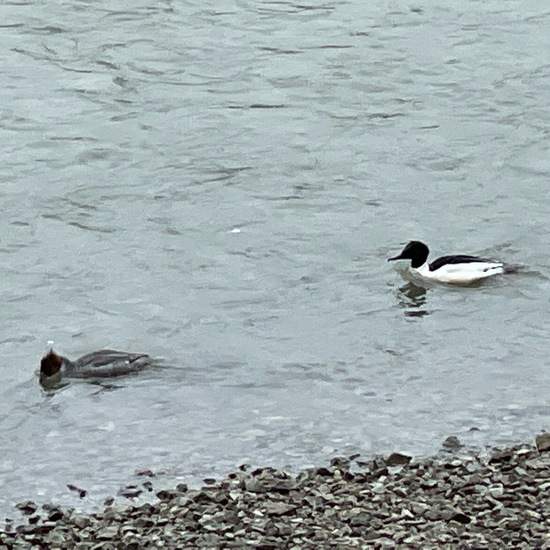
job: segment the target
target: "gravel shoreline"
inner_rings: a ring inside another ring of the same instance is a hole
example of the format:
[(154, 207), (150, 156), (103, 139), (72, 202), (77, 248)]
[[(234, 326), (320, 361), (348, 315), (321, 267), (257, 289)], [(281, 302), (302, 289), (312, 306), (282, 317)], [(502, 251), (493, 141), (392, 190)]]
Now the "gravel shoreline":
[[(182, 483), (173, 490), (160, 490), (154, 503), (128, 507), (106, 506), (102, 512), (86, 515), (48, 505), (41, 510), (32, 502), (18, 504), (18, 508), (27, 515), (28, 524), (15, 526), (9, 523), (0, 529), (0, 550), (15, 548), (103, 549), (178, 548), (342, 549), (365, 548), (550, 549), (550, 434), (544, 433), (536, 437), (535, 445), (522, 445), (480, 453), (457, 456), (460, 442), (451, 436), (444, 443), (445, 451), (433, 457), (416, 459), (398, 453), (362, 462), (358, 456), (334, 458), (329, 466), (304, 470), (295, 474), (271, 468), (254, 469), (244, 466), (221, 481), (207, 480), (200, 490), (190, 490)], [(151, 490), (153, 476), (142, 484)]]

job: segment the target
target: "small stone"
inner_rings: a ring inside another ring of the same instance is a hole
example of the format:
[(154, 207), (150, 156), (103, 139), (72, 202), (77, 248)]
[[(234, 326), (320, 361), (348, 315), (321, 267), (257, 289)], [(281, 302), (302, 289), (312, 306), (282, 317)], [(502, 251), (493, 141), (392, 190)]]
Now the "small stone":
[(368, 527), (372, 525), (373, 519), (373, 515), (366, 513), (360, 513), (350, 518), (350, 525), (357, 527)]
[(535, 439), (536, 445), (538, 451), (541, 452), (549, 451), (550, 449), (550, 433), (542, 433), (538, 435), (537, 435)]
[(445, 449), (452, 450), (454, 451), (462, 447), (462, 445), (457, 436), (448, 436), (444, 441), (442, 445)]
[(492, 455), (489, 460), (489, 464), (504, 463), (510, 462), (513, 458), (513, 454), (511, 450), (507, 449), (503, 450), (495, 451)]
[(140, 487), (133, 485), (128, 485), (118, 491), (118, 494), (125, 497), (129, 499), (133, 499), (139, 497), (143, 492), (143, 491)]
[(264, 506), (266, 514), (274, 516), (282, 516), (287, 515), (295, 511), (297, 508), (296, 506), (282, 502), (269, 502)]
[(28, 500), (30, 501), (26, 501), (16, 504), (16, 508), (18, 508), (23, 514), (27, 515), (31, 515), (35, 513), (37, 511), (38, 507), (35, 502)]
[(63, 533), (62, 533), (58, 531), (52, 531), (47, 535), (46, 539), (47, 541), (50, 545), (50, 547), (61, 547), (66, 541), (65, 537), (64, 537)]
[(118, 532), (118, 526), (116, 525), (109, 525), (97, 531), (96, 535), (99, 540), (111, 540), (117, 536)]
[(83, 489), (77, 487), (71, 484), (67, 484), (67, 487), (68, 489), (77, 493), (81, 499), (85, 497), (87, 493), (87, 491)]
[(140, 470), (136, 471), (135, 475), (138, 476), (151, 477), (155, 477), (155, 473), (148, 469), (144, 469), (146, 470)]
[(430, 510), (430, 505), (424, 503), (418, 502), (412, 502), (409, 506), (410, 510), (416, 515), (420, 516)]
[(411, 461), (412, 457), (399, 453), (392, 453), (385, 461), (387, 466), (392, 466), (405, 465), (409, 463)]
[(162, 501), (170, 501), (178, 498), (183, 494), (181, 491), (177, 490), (168, 490), (164, 489), (159, 491), (156, 494), (157, 498)]
[(504, 487), (501, 485), (494, 485), (488, 488), (488, 490), (489, 494), (494, 498), (499, 498), (503, 496), (504, 492)]
[(153, 490), (153, 486), (152, 482), (148, 481), (146, 481), (142, 483), (142, 485), (148, 492), (152, 492)]
[(71, 516), (71, 520), (74, 525), (80, 529), (83, 529), (90, 526), (91, 525), (91, 521), (89, 517), (81, 515)]
[(525, 462), (525, 466), (531, 469), (540, 470), (546, 470), (550, 468), (550, 455), (542, 455), (538, 458), (530, 459)]
[(455, 512), (450, 516), (449, 520), (451, 521), (455, 521), (462, 524), (468, 524), (471, 522), (471, 518), (467, 515), (461, 512)]
[(333, 467), (344, 468), (349, 467), (350, 460), (346, 457), (333, 457), (330, 462), (331, 466)]
[(425, 479), (427, 480), (422, 480), (421, 485), (422, 488), (426, 489), (430, 489), (437, 486), (440, 482), (438, 480), (434, 479)]
[(50, 521), (55, 522), (60, 520), (64, 517), (64, 513), (61, 509), (54, 507), (49, 510), (48, 515), (48, 521)]

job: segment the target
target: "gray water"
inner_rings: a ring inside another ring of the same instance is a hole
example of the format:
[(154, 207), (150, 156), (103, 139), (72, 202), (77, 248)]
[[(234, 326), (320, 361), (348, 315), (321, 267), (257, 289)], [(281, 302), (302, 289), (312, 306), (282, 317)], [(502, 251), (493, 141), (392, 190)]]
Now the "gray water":
[[(297, 467), (325, 463), (332, 455), (358, 452), (365, 456), (397, 450), (418, 455), (435, 452), (448, 434), (476, 447), (526, 440), (549, 425), (550, 409), (550, 258), (548, 181), (550, 172), (550, 10), (542, 3), (499, 0), (432, 3), (343, 1), (330, 3), (254, 2), (44, 2), (21, 0), (0, 4), (0, 188), (1, 274), (0, 517), (14, 516), (13, 504), (27, 498), (92, 508), (125, 484), (138, 482), (137, 469), (157, 471), (156, 487), (223, 475), (242, 463)], [(475, 288), (415, 287), (385, 259), (413, 237), (429, 243), (435, 253), (479, 253), (524, 266), (522, 273), (493, 280)], [(59, 392), (45, 393), (34, 375), (49, 338), (59, 351), (72, 358), (104, 347), (152, 354), (171, 367), (117, 380), (115, 389), (77, 382)], [(88, 497), (79, 503), (67, 483), (87, 489)]]

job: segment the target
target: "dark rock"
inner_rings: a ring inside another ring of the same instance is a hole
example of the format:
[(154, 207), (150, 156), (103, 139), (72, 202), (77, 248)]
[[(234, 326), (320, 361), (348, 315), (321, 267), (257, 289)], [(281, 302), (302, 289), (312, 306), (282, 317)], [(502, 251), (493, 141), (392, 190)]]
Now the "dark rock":
[(77, 493), (81, 499), (85, 497), (87, 493), (87, 491), (83, 489), (77, 487), (71, 484), (67, 484), (67, 487), (68, 489)]
[(59, 508), (54, 507), (49, 510), (47, 517), (48, 521), (56, 522), (62, 519), (65, 515), (63, 511)]
[(164, 489), (157, 492), (156, 495), (161, 501), (170, 501), (178, 498), (184, 494), (184, 492), (177, 490), (166, 490)]
[(146, 481), (142, 483), (142, 485), (148, 492), (152, 492), (153, 490), (153, 485), (150, 481)]
[(349, 468), (350, 463), (350, 459), (346, 457), (333, 457), (330, 462), (330, 463), (332, 467), (336, 467), (341, 469), (345, 468)]
[(506, 463), (511, 461), (513, 454), (508, 448), (504, 450), (494, 452), (489, 460), (490, 465), (491, 464)]
[(37, 511), (38, 507), (34, 502), (29, 500), (30, 501), (26, 501), (16, 504), (16, 508), (18, 508), (23, 514), (27, 515), (31, 515), (35, 513)]
[(459, 440), (456, 436), (448, 436), (444, 441), (442, 445), (445, 449), (451, 450), (455, 451), (462, 447), (462, 445)]
[(461, 512), (455, 512), (449, 517), (450, 521), (455, 521), (462, 524), (468, 524), (471, 522), (471, 518), (467, 515)]
[(138, 476), (151, 477), (155, 477), (155, 473), (148, 469), (144, 469), (146, 470), (142, 470), (136, 471), (135, 475)]
[(411, 461), (412, 457), (399, 453), (393, 453), (385, 460), (386, 466), (390, 466), (406, 465)]
[(364, 513), (360, 513), (350, 518), (349, 522), (354, 528), (359, 526), (364, 527), (370, 527), (373, 523), (373, 518), (372, 514)]
[(143, 492), (143, 490), (139, 487), (135, 485), (128, 485), (118, 491), (118, 494), (127, 498), (132, 499), (139, 497)]
[(537, 450), (540, 452), (550, 451), (550, 433), (540, 433), (542, 434), (537, 435), (535, 439)]

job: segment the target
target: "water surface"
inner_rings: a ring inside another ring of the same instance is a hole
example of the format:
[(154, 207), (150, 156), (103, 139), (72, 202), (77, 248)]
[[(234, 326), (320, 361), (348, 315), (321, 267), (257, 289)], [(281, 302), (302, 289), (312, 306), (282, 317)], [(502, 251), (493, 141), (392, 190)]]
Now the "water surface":
[[(355, 0), (308, 5), (288, 2), (158, 3), (78, 1), (48, 5), (24, 0), (0, 6), (0, 126), (1, 288), (0, 511), (11, 518), (14, 504), (26, 498), (75, 505), (68, 483), (89, 491), (78, 506), (95, 506), (126, 483), (136, 482), (135, 471), (146, 468), (158, 472), (157, 485), (227, 473), (241, 463), (301, 466), (321, 463), (341, 453), (434, 452), (449, 433), (476, 447), (527, 439), (547, 425), (550, 414), (549, 339), (548, 183), (550, 110), (550, 12), (537, 2), (463, 1), (428, 7), (402, 2), (364, 4)], [(116, 381), (116, 389), (78, 383), (51, 395), (40, 390), (34, 373), (49, 338), (70, 358), (105, 347), (162, 356), (171, 368)], [(479, 253), (526, 266), (522, 274), (489, 282), (477, 288), (414, 287), (386, 259), (413, 237), (429, 243), (435, 253)]]

